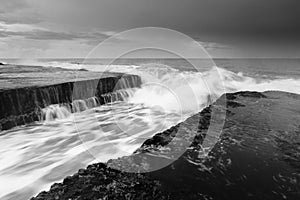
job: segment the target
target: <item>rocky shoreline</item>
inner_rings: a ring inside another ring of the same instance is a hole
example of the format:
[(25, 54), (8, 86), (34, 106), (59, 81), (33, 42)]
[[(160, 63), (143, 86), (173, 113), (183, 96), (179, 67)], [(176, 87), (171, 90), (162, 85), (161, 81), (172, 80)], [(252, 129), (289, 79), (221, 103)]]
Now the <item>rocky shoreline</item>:
[[(200, 199), (300, 199), (300, 193), (300, 111), (299, 107), (300, 99), (299, 95), (282, 92), (239, 92), (232, 94), (226, 94), (226, 119), (220, 138), (209, 154), (203, 157), (203, 140), (208, 137), (207, 132), (210, 125), (213, 108), (221, 109), (217, 102), (181, 123), (145, 141), (143, 145), (131, 156), (108, 161), (108, 163), (99, 163), (90, 165), (85, 169), (81, 169), (75, 174), (64, 179), (62, 183), (54, 183), (48, 192), (42, 192), (31, 200), (71, 199)], [(193, 141), (188, 149), (176, 160), (164, 168), (147, 172), (153, 163), (160, 163), (170, 159), (159, 155), (169, 155), (168, 151), (175, 150), (166, 148), (178, 133), (179, 128), (185, 131), (176, 144), (181, 144), (185, 141)], [(190, 128), (193, 123), (198, 123), (197, 130), (191, 130)], [(141, 173), (129, 173), (134, 170)]]
[(42, 192), (36, 197), (32, 199), (104, 199), (169, 199), (168, 194), (159, 189), (160, 185), (158, 181), (153, 180), (143, 174), (133, 174), (121, 172), (117, 170), (109, 168), (106, 164), (100, 163), (90, 165), (85, 169), (81, 169), (75, 174), (64, 179), (63, 183), (56, 183), (52, 185), (49, 192)]

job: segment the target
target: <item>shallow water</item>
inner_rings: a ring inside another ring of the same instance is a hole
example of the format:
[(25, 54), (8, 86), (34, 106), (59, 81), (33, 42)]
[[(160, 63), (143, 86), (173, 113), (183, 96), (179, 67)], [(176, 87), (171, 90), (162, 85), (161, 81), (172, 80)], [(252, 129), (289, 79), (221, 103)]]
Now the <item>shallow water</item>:
[(64, 119), (44, 122), (15, 128), (8, 131), (1, 131), (0, 147), (1, 161), (0, 169), (2, 182), (0, 191), (1, 195), (5, 195), (11, 192), (16, 192), (7, 197), (11, 199), (21, 199), (28, 198), (43, 189), (47, 189), (53, 182), (61, 181), (67, 175), (71, 175), (79, 169), (84, 167), (91, 163), (98, 162), (104, 162), (110, 159), (132, 154), (146, 139), (180, 121), (182, 117), (179, 115), (162, 113), (158, 110), (148, 109), (140, 105), (135, 105), (122, 102), (116, 102), (110, 105), (102, 106), (87, 110), (83, 112), (72, 114), (68, 117)]

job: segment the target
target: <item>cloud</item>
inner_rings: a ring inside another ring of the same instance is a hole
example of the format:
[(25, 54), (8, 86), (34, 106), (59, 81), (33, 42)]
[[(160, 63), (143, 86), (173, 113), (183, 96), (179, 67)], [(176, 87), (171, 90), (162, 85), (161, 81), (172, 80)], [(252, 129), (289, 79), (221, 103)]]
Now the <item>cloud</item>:
[(8, 34), (4, 32), (1, 32), (0, 30), (0, 38), (8, 37)]
[(207, 42), (199, 41), (195, 41), (198, 43), (204, 48), (208, 50), (219, 49), (228, 49), (232, 48), (231, 46), (223, 44), (212, 42)]
[(75, 33), (56, 31), (52, 31), (45, 28), (39, 27), (35, 25), (23, 24), (7, 24), (3, 22), (0, 22), (0, 37), (4, 37), (17, 36), (22, 37), (26, 39), (39, 40), (67, 40), (84, 39), (91, 43), (95, 40), (100, 41), (98, 40), (103, 40), (111, 36), (111, 34), (115, 34), (112, 32), (95, 32), (81, 33), (73, 32)]
[(4, 0), (0, 0), (1, 7), (0, 8), (0, 13), (4, 13), (13, 12), (13, 11), (21, 9), (27, 7), (27, 5), (26, 1), (22, 0), (8, 0), (10, 1)]
[(33, 30), (35, 31), (31, 31), (25, 32), (24, 31), (18, 32), (2, 32), (2, 34), (6, 34), (6, 37), (11, 36), (17, 36), (22, 37), (26, 39), (39, 40), (72, 40), (77, 39), (82, 37), (74, 34), (73, 34), (61, 32), (55, 32), (39, 30)]
[(10, 1), (4, 0), (0, 0), (0, 21), (4, 21), (7, 24), (21, 23), (26, 24), (34, 24), (43, 21), (41, 13), (39, 13), (35, 8), (34, 10), (28, 1), (29, 0), (8, 0)]
[(23, 58), (40, 57), (84, 57), (95, 45), (111, 36), (115, 32), (102, 32), (97, 30), (81, 32), (74, 30), (63, 29), (55, 26), (48, 27), (37, 24), (8, 23), (1, 21), (0, 20), (0, 57), (19, 57)]
[(285, 44), (289, 42), (291, 46), (299, 46), (300, 26), (299, 14), (300, 10), (300, 1), (292, 0), (253, 0), (249, 1), (233, 0), (189, 0), (185, 1), (179, 0), (103, 0), (99, 1), (93, 0), (0, 0), (0, 39), (2, 43), (6, 43), (17, 52), (17, 48), (24, 48), (25, 53), (28, 44), (36, 43), (36, 49), (44, 45), (49, 48), (55, 48), (48, 44), (57, 41), (65, 44), (58, 48), (68, 49), (68, 45), (73, 47), (77, 44), (82, 47), (95, 45), (117, 32), (139, 27), (144, 27), (148, 26), (170, 28), (191, 36), (196, 40), (204, 41), (203, 46), (210, 51), (230, 51), (230, 47), (238, 45), (247, 49), (249, 45), (264, 46), (269, 46), (280, 41)]
[(28, 32), (36, 30), (46, 30), (42, 28), (34, 25), (26, 24), (17, 23), (13, 24), (7, 24), (6, 22), (2, 21), (0, 21), (0, 31), (7, 32)]

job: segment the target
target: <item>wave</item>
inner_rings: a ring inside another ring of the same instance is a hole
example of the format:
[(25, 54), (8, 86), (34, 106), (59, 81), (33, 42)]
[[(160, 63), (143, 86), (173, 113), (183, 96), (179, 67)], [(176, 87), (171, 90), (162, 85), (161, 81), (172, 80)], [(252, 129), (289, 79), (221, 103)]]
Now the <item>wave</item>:
[(137, 65), (113, 65), (91, 64), (85, 64), (66, 62), (45, 62), (31, 61), (26, 64), (37, 65), (41, 65), (51, 67), (58, 67), (68, 69), (85, 69), (91, 71), (97, 71), (118, 72), (139, 75), (142, 79), (142, 87), (129, 94), (127, 100), (129, 103), (142, 104), (149, 107), (154, 107), (165, 112), (190, 113), (194, 113), (199, 111), (217, 99), (223, 94), (228, 92), (247, 91), (256, 91), (261, 92), (271, 90), (276, 90), (300, 94), (300, 79), (288, 78), (281, 78), (275, 77), (271, 79), (246, 76), (243, 72), (236, 73), (216, 66), (207, 71), (202, 72), (182, 71), (175, 69), (170, 66), (156, 63), (152, 63)]
[[(30, 63), (33, 65), (39, 65), (51, 67), (58, 67), (68, 69), (84, 69), (92, 71), (102, 71), (126, 73), (136, 74), (142, 77), (145, 83), (151, 81), (151, 78), (155, 78), (156, 81), (173, 85), (177, 81), (186, 83), (195, 82), (195, 79), (201, 79), (208, 77), (212, 79), (222, 81), (227, 93), (228, 92), (243, 90), (258, 91), (276, 90), (289, 92), (294, 93), (300, 93), (300, 79), (281, 77), (276, 76), (275, 78), (265, 77), (260, 79), (244, 75), (245, 72), (240, 72), (236, 73), (217, 66), (212, 67), (211, 70), (204, 72), (200, 72), (182, 71), (175, 69), (170, 66), (156, 63), (152, 63), (139, 65), (113, 65), (91, 64), (85, 64), (65, 62), (44, 62), (32, 61), (26, 63)], [(206, 81), (211, 82), (207, 78)], [(175, 78), (176, 81), (173, 80)], [(191, 79), (190, 81), (187, 79)]]
[(261, 92), (273, 90), (282, 91), (293, 93), (300, 94), (300, 79), (285, 78), (265, 79), (261, 78), (261, 79), (245, 76), (242, 72), (238, 73), (235, 73), (219, 67), (212, 67), (211, 70), (204, 72), (198, 72), (182, 71), (174, 69), (169, 66), (160, 64), (145, 64), (135, 68), (129, 73), (137, 74), (142, 78), (143, 84), (141, 88), (137, 90), (134, 94), (128, 101), (131, 103), (141, 103), (147, 106), (153, 107), (157, 107), (167, 112), (171, 112), (194, 113), (199, 111), (214, 101), (225, 93), (243, 91), (256, 91)]

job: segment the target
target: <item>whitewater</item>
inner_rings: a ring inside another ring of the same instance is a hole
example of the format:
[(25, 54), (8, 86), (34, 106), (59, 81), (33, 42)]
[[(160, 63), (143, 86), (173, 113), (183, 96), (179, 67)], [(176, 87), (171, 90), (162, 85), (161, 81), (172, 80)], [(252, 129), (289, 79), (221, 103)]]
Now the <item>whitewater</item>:
[(1, 182), (0, 199), (24, 199), (29, 198), (42, 190), (48, 190), (51, 184), (59, 181), (92, 163), (99, 162), (104, 162), (108, 160), (132, 154), (144, 141), (157, 133), (163, 131), (200, 111), (215, 101), (224, 93), (242, 91), (256, 91), (260, 92), (274, 90), (300, 94), (300, 77), (282, 74), (274, 76), (255, 76), (247, 71), (237, 71), (215, 66), (201, 70), (183, 70), (179, 67), (156, 62), (139, 64), (122, 64), (109, 66), (98, 64), (81, 64), (66, 62), (33, 63), (33, 64), (51, 67), (58, 67), (70, 69), (85, 69), (91, 71), (100, 71), (119, 72), (139, 75), (143, 81), (141, 87), (116, 91), (103, 95), (106, 104), (100, 106), (96, 96), (72, 102), (72, 106), (64, 105), (51, 105), (43, 109), (40, 121), (29, 125), (23, 126), (0, 132), (0, 178)]

